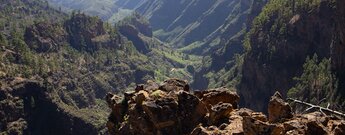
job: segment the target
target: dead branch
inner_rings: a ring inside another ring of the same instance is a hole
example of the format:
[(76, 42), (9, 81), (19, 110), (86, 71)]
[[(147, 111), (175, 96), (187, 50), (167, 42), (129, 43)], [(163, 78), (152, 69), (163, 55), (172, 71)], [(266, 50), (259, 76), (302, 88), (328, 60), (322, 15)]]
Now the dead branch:
[(320, 112), (325, 113), (323, 112), (328, 112), (342, 117), (345, 118), (345, 114), (338, 111), (332, 110), (327, 107), (327, 108), (322, 107), (317, 105), (313, 105), (313, 104), (301, 101), (296, 99), (288, 98), (286, 99), (303, 105), (309, 106), (308, 110), (312, 109), (313, 108), (318, 109)]

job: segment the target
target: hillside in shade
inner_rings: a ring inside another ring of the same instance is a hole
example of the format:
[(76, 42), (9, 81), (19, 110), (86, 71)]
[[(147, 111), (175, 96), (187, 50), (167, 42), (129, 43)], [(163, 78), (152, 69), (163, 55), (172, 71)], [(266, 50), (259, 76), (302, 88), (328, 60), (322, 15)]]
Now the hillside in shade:
[(320, 134), (341, 135), (345, 133), (345, 46), (345, 1), (340, 0), (153, 0), (0, 0), (0, 134), (9, 135), (83, 134), (148, 135), (187, 135), (216, 135), (239, 134), (251, 135), (262, 134), (280, 135), (291, 134)]

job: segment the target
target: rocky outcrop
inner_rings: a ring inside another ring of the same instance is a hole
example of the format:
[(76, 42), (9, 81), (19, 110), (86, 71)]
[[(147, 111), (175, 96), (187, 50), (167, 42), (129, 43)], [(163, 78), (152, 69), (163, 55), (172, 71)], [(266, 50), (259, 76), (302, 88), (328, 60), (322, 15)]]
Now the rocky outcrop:
[[(139, 32), (145, 36), (150, 37), (154, 36), (153, 35), (152, 28), (150, 24), (146, 18), (145, 18), (139, 14), (135, 13), (133, 13), (133, 15), (128, 18), (124, 18), (126, 19), (123, 21), (128, 21), (127, 23), (134, 26)], [(129, 20), (126, 20), (127, 19)]]
[(165, 81), (164, 81), (159, 88), (159, 89), (167, 92), (176, 91), (185, 91), (189, 92), (190, 87), (189, 86), (187, 82), (183, 80), (175, 79), (170, 79)]
[(94, 52), (100, 49), (101, 47), (106, 48), (117, 48), (119, 44), (120, 42), (121, 44), (121, 37), (115, 33), (111, 33), (107, 32), (112, 30), (105, 30), (104, 25), (102, 20), (97, 17), (91, 17), (81, 13), (73, 13), (70, 19), (66, 20), (64, 25), (66, 30), (68, 34), (68, 40), (71, 46), (80, 51)]
[(280, 93), (278, 92), (276, 92), (271, 98), (268, 107), (269, 121), (272, 122), (278, 122), (279, 120), (292, 118), (293, 117), (292, 110), (288, 103), (284, 102)]
[[(180, 134), (201, 135), (213, 135), (236, 134), (254, 135), (259, 134), (283, 135), (288, 134), (330, 134), (339, 135), (345, 133), (345, 121), (334, 117), (330, 117), (317, 112), (306, 114), (293, 114), (290, 105), (284, 101), (279, 93), (272, 96), (269, 107), (269, 118), (262, 113), (253, 111), (245, 108), (238, 108), (237, 102), (239, 101), (239, 97), (236, 93), (224, 88), (195, 92), (186, 91), (178, 82), (184, 82), (183, 84), (186, 85), (184, 81), (176, 79), (170, 79), (159, 85), (151, 81), (148, 84), (138, 85), (135, 91), (125, 93), (122, 97), (109, 93), (106, 98), (108, 105), (112, 110), (107, 124), (110, 134), (127, 135), (143, 134), (146, 135), (176, 135)], [(169, 85), (170, 90), (163, 90), (165, 85)]]
[(127, 24), (120, 26), (119, 27), (119, 32), (123, 35), (129, 40), (132, 41), (132, 42), (134, 46), (139, 52), (144, 53), (145, 53), (145, 54), (149, 52), (148, 44), (140, 37), (138, 29), (131, 25)]
[(26, 44), (30, 46), (29, 47), (37, 52), (55, 52), (59, 50), (62, 45), (66, 42), (67, 34), (63, 27), (58, 24), (45, 23), (41, 22), (26, 28), (25, 35), (24, 34)]
[(228, 103), (232, 105), (232, 108), (237, 109), (238, 107), (239, 96), (234, 92), (229, 91), (227, 88), (220, 88), (216, 89), (212, 89), (204, 91), (196, 91), (195, 94), (196, 95), (206, 104), (209, 110), (215, 105), (221, 102), (224, 103)]
[[(185, 81), (174, 79), (166, 81), (154, 89), (150, 89), (150, 87), (139, 86), (136, 90), (138, 92), (126, 93), (123, 100), (115, 102), (116, 96), (108, 93), (107, 101), (112, 109), (112, 112), (109, 118), (108, 124), (109, 131), (113, 134), (143, 134), (141, 133), (150, 134), (185, 134), (190, 132), (198, 124), (205, 119), (207, 111), (206, 105), (196, 96), (188, 92), (188, 85)], [(156, 84), (152, 83), (145, 86), (149, 85), (154, 88)]]
[(153, 35), (151, 26), (150, 25), (147, 20), (140, 15), (135, 13), (130, 16), (126, 18), (118, 23), (119, 27), (119, 32), (129, 39), (134, 45), (139, 52), (145, 53), (145, 54), (149, 52), (149, 46), (147, 45), (151, 44), (143, 38), (145, 37), (152, 38)]

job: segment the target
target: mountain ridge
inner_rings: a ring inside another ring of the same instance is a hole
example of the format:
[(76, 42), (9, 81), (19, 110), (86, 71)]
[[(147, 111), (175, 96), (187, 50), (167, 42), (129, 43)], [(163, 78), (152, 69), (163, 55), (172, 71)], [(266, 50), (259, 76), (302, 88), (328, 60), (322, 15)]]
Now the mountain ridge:
[[(160, 0), (104, 0), (100, 1), (82, 0), (63, 1), (49, 0), (51, 3), (41, 0), (17, 0), (15, 1), (0, 1), (0, 118), (0, 134), (225, 134), (343, 134), (345, 130), (343, 115), (335, 114), (330, 111), (317, 110), (321, 107), (342, 112), (345, 107), (345, 79), (344, 40), (345, 2), (341, 0), (295, 0), (291, 1), (277, 0), (182, 0), (178, 1)], [(308, 103), (318, 105), (312, 109), (308, 108)]]
[[(36, 0), (29, 1), (20, 0), (18, 1), (0, 1), (0, 5), (7, 8), (0, 8), (1, 23), (0, 43), (1, 47), (0, 72), (1, 99), (0, 108), (1, 121), (0, 128), (1, 134), (106, 134), (105, 126), (108, 110), (103, 99), (107, 92), (121, 93), (129, 87), (133, 87), (137, 83), (142, 83), (149, 79), (157, 78), (162, 80), (171, 76), (177, 76), (191, 80), (190, 74), (184, 67), (199, 59), (195, 56), (190, 59), (182, 59), (183, 54), (177, 53), (154, 38), (150, 37), (151, 30), (148, 24), (137, 15), (122, 24), (131, 26), (130, 30), (136, 32), (137, 40), (131, 39), (119, 31), (118, 27), (102, 21), (99, 17), (92, 17), (79, 12), (72, 12), (70, 16), (50, 7), (47, 3)], [(146, 52), (140, 48), (135, 48), (142, 45), (147, 48)], [(68, 122), (63, 126), (52, 128), (64, 122)], [(79, 127), (88, 127), (88, 130), (82, 131)], [(40, 127), (47, 127), (47, 130), (40, 130)], [(178, 70), (168, 72), (173, 68)], [(18, 83), (25, 85), (10, 85)], [(154, 70), (158, 68), (162, 70)]]

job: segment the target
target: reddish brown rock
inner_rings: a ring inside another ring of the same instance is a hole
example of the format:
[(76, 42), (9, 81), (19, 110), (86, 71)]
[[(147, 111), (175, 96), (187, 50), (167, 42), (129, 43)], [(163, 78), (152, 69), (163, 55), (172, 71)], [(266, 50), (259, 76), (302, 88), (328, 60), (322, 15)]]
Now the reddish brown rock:
[(291, 108), (282, 98), (278, 92), (272, 97), (269, 106), (269, 120), (262, 112), (255, 112), (249, 109), (244, 108), (238, 109), (234, 108), (237, 104), (239, 97), (236, 93), (224, 88), (215, 89), (192, 93), (189, 92), (184, 89), (188, 84), (181, 84), (175, 78), (164, 82), (158, 91), (145, 86), (149, 84), (143, 84), (140, 90), (125, 93), (123, 99), (113, 94), (108, 94), (107, 101), (112, 110), (107, 126), (110, 134), (129, 135), (135, 135), (139, 134), (148, 135), (177, 135), (181, 134), (186, 135), (255, 135), (259, 134), (266, 135), (294, 135), (298, 134), (305, 135), (317, 135), (321, 134), (340, 135), (344, 134), (345, 128), (345, 121), (332, 117), (326, 116), (319, 112), (304, 114), (300, 114), (292, 115)]
[(209, 130), (204, 127), (200, 126), (198, 127), (197, 127), (192, 131), (191, 135), (210, 135), (215, 131), (207, 131)]
[(141, 91), (139, 91), (139, 92), (135, 94), (135, 102), (139, 105), (141, 105), (143, 101), (147, 100), (148, 98), (149, 100), (149, 96), (148, 92), (147, 92), (143, 90)]
[[(277, 123), (275, 129), (273, 133), (278, 134), (278, 133), (283, 135), (284, 134), (308, 134), (312, 135), (315, 134), (319, 135), (327, 134), (331, 134), (332, 129), (328, 127), (327, 128), (327, 123), (329, 124), (328, 120), (332, 118), (331, 117), (323, 116), (324, 115), (318, 112), (314, 112), (314, 113), (305, 114), (301, 115), (295, 115), (294, 117), (289, 120), (282, 123)], [(339, 120), (335, 120), (336, 122), (341, 121)], [(329, 120), (332, 121), (334, 120)]]
[(148, 80), (146, 84), (140, 84), (136, 86), (135, 91), (137, 92), (141, 90), (151, 91), (158, 90), (159, 89), (159, 85), (155, 82), (150, 80)]
[(107, 100), (108, 105), (111, 109), (112, 111), (109, 117), (109, 122), (108, 120), (106, 127), (107, 125), (110, 134), (114, 134), (118, 132), (119, 129), (115, 128), (122, 122), (123, 122), (123, 117), (125, 109), (125, 108), (121, 102), (121, 97), (118, 96), (111, 93), (108, 93), (106, 97), (106, 102)]
[(262, 122), (267, 122), (268, 120), (267, 121), (267, 116), (260, 112), (255, 112), (252, 110), (246, 108), (242, 108), (240, 109), (235, 112), (235, 113), (243, 117), (248, 116), (253, 118), (257, 120), (264, 121)]
[(153, 124), (153, 131), (156, 133), (161, 132), (159, 133), (166, 134), (177, 134), (179, 133), (176, 125), (177, 125), (178, 122), (176, 118), (178, 117), (176, 112), (178, 109), (178, 105), (173, 98), (165, 98), (160, 100), (152, 101), (145, 101), (142, 106), (143, 106), (144, 114), (145, 112), (148, 116), (148, 120)]
[(233, 111), (233, 108), (231, 104), (229, 103), (221, 103), (223, 102), (219, 103), (211, 108), (210, 117), (210, 119), (209, 124), (212, 125), (219, 125), (225, 121), (227, 121), (230, 115), (231, 111)]
[(255, 119), (251, 117), (243, 117), (243, 124), (244, 134), (247, 135), (258, 135), (270, 134), (272, 131), (274, 127), (274, 125), (268, 124), (270, 123), (260, 121)]
[(141, 90), (144, 90), (144, 85), (142, 84), (140, 84), (136, 86), (135, 91), (137, 92)]
[(317, 134), (320, 135), (325, 135), (327, 134), (327, 130), (325, 126), (320, 123), (316, 121), (312, 121), (310, 122), (309, 122), (305, 125), (307, 125), (307, 133), (313, 135)]
[(196, 128), (192, 131), (191, 135), (230, 135), (233, 134), (229, 131), (231, 130), (222, 130), (214, 126), (206, 127), (205, 127), (200, 126)]
[(185, 91), (189, 91), (190, 87), (189, 89), (189, 85), (186, 81), (178, 79), (171, 79), (164, 81), (160, 86), (159, 88), (160, 90), (168, 92), (173, 91), (178, 91), (182, 90)]
[(152, 91), (160, 89), (159, 88), (159, 84), (158, 84), (155, 82), (150, 80), (148, 81), (147, 82), (144, 86), (144, 89), (148, 91)]
[(239, 97), (236, 92), (233, 92), (226, 88), (219, 88), (217, 89), (213, 89), (205, 91), (203, 91), (198, 94), (201, 99), (207, 106), (209, 110), (215, 105), (221, 102), (226, 103), (230, 103), (234, 109), (237, 109), (239, 98)]
[(330, 120), (327, 124), (328, 129), (330, 133), (330, 134), (335, 135), (341, 135), (345, 134), (345, 121), (343, 120)]
[(232, 114), (229, 119), (230, 119), (230, 123), (229, 124), (225, 129), (226, 130), (231, 131), (232, 134), (242, 134), (244, 133), (243, 124), (243, 117), (240, 116), (234, 113), (232, 113)]
[(179, 116), (177, 118), (182, 126), (181, 128), (181, 132), (184, 134), (189, 133), (199, 124), (203, 122), (205, 117), (208, 112), (208, 111), (205, 104), (198, 98), (194, 95), (185, 91), (180, 91), (178, 94), (178, 114)]
[(269, 120), (270, 122), (275, 123), (273, 122), (278, 122), (282, 120), (291, 118), (293, 117), (292, 110), (289, 104), (283, 101), (281, 94), (278, 92), (276, 92), (271, 98), (269, 102), (268, 108)]

